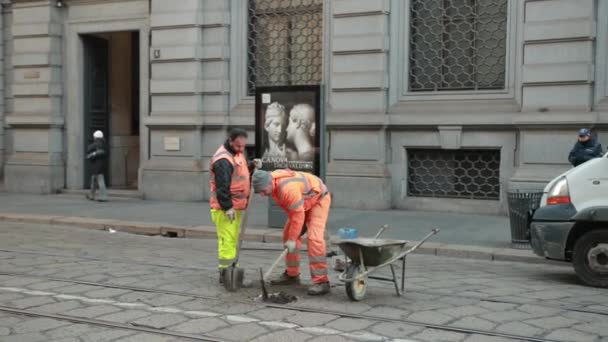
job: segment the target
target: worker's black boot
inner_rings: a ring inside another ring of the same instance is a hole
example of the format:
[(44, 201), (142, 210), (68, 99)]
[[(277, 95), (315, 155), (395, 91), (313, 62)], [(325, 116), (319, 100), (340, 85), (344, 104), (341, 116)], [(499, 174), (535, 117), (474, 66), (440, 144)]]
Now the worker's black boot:
[(224, 278), (226, 270), (227, 269), (219, 269), (219, 283), (222, 284), (224, 283)]
[(270, 281), (271, 285), (289, 285), (298, 284), (300, 283), (300, 279), (299, 275), (294, 277), (290, 276), (285, 272), (281, 275), (281, 276), (277, 278)]
[(315, 296), (324, 295), (330, 292), (330, 286), (329, 282), (325, 282), (323, 283), (313, 284), (313, 285), (309, 287), (307, 293), (310, 295)]

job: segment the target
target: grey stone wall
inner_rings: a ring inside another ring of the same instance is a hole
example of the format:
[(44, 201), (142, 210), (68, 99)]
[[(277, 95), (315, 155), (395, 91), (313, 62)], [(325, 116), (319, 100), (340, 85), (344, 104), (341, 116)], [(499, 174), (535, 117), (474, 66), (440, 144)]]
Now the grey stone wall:
[(12, 57), (13, 49), (12, 26), (12, 7), (8, 4), (2, 7), (1, 24), (0, 23), (2, 41), (1, 39), (0, 58), (2, 60), (0, 64), (0, 77), (2, 81), (0, 84), (1, 89), (0, 94), (0, 125), (0, 181), (3, 182), (5, 161), (8, 153), (11, 149), (10, 131), (5, 129), (5, 118), (8, 114), (13, 112), (13, 97), (12, 93), (13, 83), (13, 68)]
[[(606, 123), (606, 69), (598, 63), (594, 69), (594, 59), (607, 60), (606, 39), (596, 39), (596, 32), (606, 32), (607, 1), (600, 1), (597, 13), (592, 0), (577, 2), (558, 0), (512, 1), (509, 6), (507, 49), (506, 87), (504, 91), (486, 94), (439, 92), (423, 96), (407, 93), (407, 71), (404, 67), (409, 53), (408, 27), (402, 23), (409, 13), (403, 2), (375, 1), (332, 1), (331, 36), (329, 44), (331, 69), (325, 80), (332, 87), (326, 114), (329, 133), (328, 183), (336, 195), (336, 205), (361, 208), (395, 208), (505, 213), (507, 208), (506, 195), (510, 189), (541, 189), (547, 181), (568, 168), (567, 154), (576, 138), (576, 131), (581, 127), (593, 127), (601, 138)], [(409, 197), (407, 186), (407, 148), (462, 149), (499, 149), (501, 153), (500, 181), (501, 192), (499, 201), (484, 201)], [(594, 41), (600, 54), (595, 56)], [(597, 69), (602, 82), (595, 82), (598, 76)]]
[[(406, 1), (333, 0), (324, 2), (324, 106), (327, 129), (324, 156), (327, 182), (333, 192), (335, 206), (374, 209), (391, 208), (505, 213), (507, 191), (514, 189), (538, 189), (557, 174), (569, 168), (567, 156), (579, 127), (592, 127), (601, 139), (608, 124), (608, 0), (580, 0), (509, 1), (505, 90), (482, 93), (458, 93), (440, 92), (424, 95), (408, 93), (406, 68), (409, 51)], [(247, 13), (246, 0), (152, 0), (149, 16), (151, 37), (149, 74), (143, 65), (142, 82), (150, 81), (150, 97), (142, 93), (140, 189), (146, 199), (208, 200), (208, 164), (211, 156), (224, 139), (227, 126), (241, 126), (254, 133), (254, 100), (246, 95)], [(64, 78), (63, 62), (80, 61), (77, 56), (77, 34), (107, 30), (109, 21), (131, 28), (116, 17), (117, 13), (147, 20), (148, 2), (138, 1), (68, 1), (68, 9), (61, 12), (46, 1), (17, 1), (3, 17), (4, 37), (4, 96), (4, 133), (0, 128), (0, 154), (5, 150), (5, 186), (12, 191), (52, 192), (62, 188), (65, 176), (70, 187), (81, 187), (82, 143), (75, 128), (66, 123), (68, 146), (63, 146), (64, 108), (67, 101), (68, 121), (77, 123), (81, 103), (71, 95), (78, 94), (78, 82)], [(497, 149), (501, 151), (500, 201), (422, 198), (407, 196), (407, 150), (412, 148), (457, 149)], [(71, 33), (62, 38), (62, 24)], [(62, 40), (69, 41), (63, 57)], [(68, 156), (67, 172), (62, 162)], [(12, 77), (12, 60), (17, 67)]]
[(326, 180), (334, 196), (334, 205), (339, 206), (370, 209), (383, 209), (391, 206), (391, 176), (386, 166), (389, 134), (384, 124), (387, 110), (389, 40), (390, 28), (390, 1), (361, 1), (339, 0), (326, 2), (326, 6), (331, 6), (331, 20), (325, 28), (332, 33), (325, 45), (330, 72), (325, 79), (330, 88), (329, 101), (326, 111), (326, 121), (328, 133), (327, 153), (329, 151)]
[(522, 113), (514, 115), (514, 124), (519, 130), (518, 166), (510, 184), (512, 188), (542, 188), (548, 179), (557, 175), (568, 168), (567, 153), (576, 140), (576, 130), (580, 127), (590, 127), (596, 129), (600, 136), (608, 122), (601, 115), (602, 109), (595, 106), (594, 95), (595, 88), (601, 86), (595, 82), (597, 76), (594, 70), (594, 62), (596, 58), (594, 44), (606, 45), (606, 41), (596, 40), (597, 33), (608, 28), (597, 26), (597, 18), (606, 16), (606, 1), (599, 1), (604, 4), (598, 8), (603, 14), (596, 11), (594, 1), (589, 0), (573, 2), (560, 0), (526, 1), (526, 17), (523, 34), (524, 56), (522, 68)]
[[(177, 200), (201, 200), (208, 197), (205, 176), (209, 157), (212, 153), (203, 141), (203, 129), (209, 134), (227, 124), (229, 84), (228, 76), (229, 56), (229, 2), (218, 0), (187, 0), (176, 2), (153, 0), (151, 18), (152, 43), (151, 112), (146, 124), (150, 129), (150, 160), (145, 163), (142, 170), (142, 188), (145, 198), (169, 198)], [(179, 141), (179, 148), (168, 148), (166, 141)], [(209, 142), (216, 147), (221, 141)]]
[(62, 107), (62, 77), (61, 73), (62, 63), (62, 14), (54, 5), (47, 1), (34, 1), (32, 2), (13, 2), (12, 23), (14, 79), (12, 88), (13, 108), (5, 118), (11, 141), (11, 146), (5, 166), (5, 188), (10, 191), (20, 192), (53, 193), (63, 188), (65, 176), (63, 134), (64, 121)]
[[(109, 141), (115, 152), (125, 155), (131, 159), (148, 160), (149, 133), (143, 122), (148, 118), (149, 110), (149, 4), (148, 0), (131, 0), (129, 1), (70, 1), (61, 10), (64, 16), (64, 30), (63, 43), (64, 49), (63, 62), (71, 67), (63, 69), (64, 98), (66, 155), (66, 187), (70, 189), (82, 189), (85, 183), (85, 141), (91, 137), (84, 137), (85, 117), (83, 113), (85, 106), (85, 50), (83, 36), (93, 35), (111, 38), (110, 32), (139, 32), (139, 58), (140, 62), (139, 73), (139, 105), (140, 111), (139, 142), (136, 137), (115, 136), (126, 132), (115, 131), (110, 133), (116, 138)], [(111, 109), (111, 113), (124, 112), (119, 109), (127, 104), (122, 101), (117, 101), (118, 106)], [(132, 173), (129, 178), (140, 178), (138, 173), (137, 177)], [(110, 72), (118, 67), (110, 65)], [(119, 172), (124, 173), (124, 166), (121, 166)], [(136, 153), (139, 146), (139, 159)]]
[(6, 84), (6, 72), (5, 68), (6, 64), (5, 59), (6, 47), (5, 22), (6, 22), (5, 17), (9, 16), (9, 11), (4, 9), (5, 8), (0, 7), (0, 83), (0, 182), (2, 182), (4, 173), (4, 162), (6, 147), (6, 139), (4, 129), (4, 118), (6, 110), (5, 94)]

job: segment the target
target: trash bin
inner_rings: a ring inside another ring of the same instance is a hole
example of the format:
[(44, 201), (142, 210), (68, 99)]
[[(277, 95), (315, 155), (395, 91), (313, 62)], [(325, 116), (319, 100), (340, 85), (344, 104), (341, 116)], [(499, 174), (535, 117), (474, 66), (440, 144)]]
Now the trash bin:
[(508, 193), (508, 202), (511, 234), (512, 244), (512, 248), (523, 249), (530, 248), (530, 239), (529, 222), (531, 218), (531, 214), (533, 210), (539, 207), (540, 202), (543, 192), (535, 191), (512, 191)]

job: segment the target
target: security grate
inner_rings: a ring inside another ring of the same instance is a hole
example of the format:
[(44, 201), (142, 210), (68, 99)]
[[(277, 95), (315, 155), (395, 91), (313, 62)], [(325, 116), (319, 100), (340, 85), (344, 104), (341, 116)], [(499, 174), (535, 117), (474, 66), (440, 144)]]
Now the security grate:
[(427, 149), (408, 149), (408, 195), (422, 197), (437, 197), (490, 200), (498, 200), (500, 195), (500, 150), (449, 150)]
[(409, 87), (411, 91), (481, 90), (494, 89), (505, 89), (505, 65), (508, 1), (504, 0), (410, 0), (410, 48)]
[(254, 95), (256, 86), (309, 85), (320, 84), (322, 77), (322, 43), (323, 21), (323, 0), (249, 0), (248, 13), (249, 17), (248, 48), (248, 95)]

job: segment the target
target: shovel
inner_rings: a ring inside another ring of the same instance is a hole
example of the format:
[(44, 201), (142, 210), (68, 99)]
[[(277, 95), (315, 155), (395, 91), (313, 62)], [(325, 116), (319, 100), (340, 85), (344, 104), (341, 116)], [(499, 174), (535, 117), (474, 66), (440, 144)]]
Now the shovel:
[(270, 276), (272, 272), (276, 267), (279, 262), (285, 257), (288, 251), (288, 250), (286, 247), (278, 257), (267, 271), (267, 272), (263, 274), (262, 278), (262, 282)]
[(270, 301), (276, 302), (276, 298), (273, 297), (272, 300), (271, 299), (266, 288), (265, 279), (267, 279), (280, 261), (284, 258), (288, 251), (287, 247), (283, 251), (273, 263), (264, 275), (262, 268), (259, 269), (262, 292), (262, 297), (263, 301)]
[[(247, 206), (243, 214), (239, 229), (239, 241), (237, 247), (235, 260), (230, 267), (226, 269), (223, 275), (223, 284), (226, 290), (230, 292), (235, 292), (241, 288), (243, 284), (244, 278), (244, 269), (237, 267), (240, 254), (243, 238), (247, 224), (249, 208), (251, 203), (251, 199), (253, 195), (254, 191), (253, 187), (252, 187), (249, 194), (247, 202)], [(255, 170), (258, 168), (254, 168), (254, 172)]]
[(242, 243), (242, 239), (246, 225), (248, 209), (247, 208), (243, 214), (242, 221), (240, 227), (239, 242), (237, 248), (235, 261), (233, 262), (231, 266), (226, 269), (223, 275), (223, 283), (226, 290), (230, 292), (234, 292), (238, 290), (242, 287), (244, 278), (244, 269), (237, 266), (240, 255), (240, 252)]
[[(282, 252), (269, 268), (266, 273), (262, 274), (262, 270), (260, 267), (260, 273), (261, 277), (262, 287), (265, 293), (264, 280), (265, 279), (267, 279), (271, 274), (281, 260), (286, 256), (288, 252), (288, 248), (284, 248)], [(300, 238), (305, 234), (307, 233), (307, 227), (305, 223), (302, 230), (300, 234)]]

